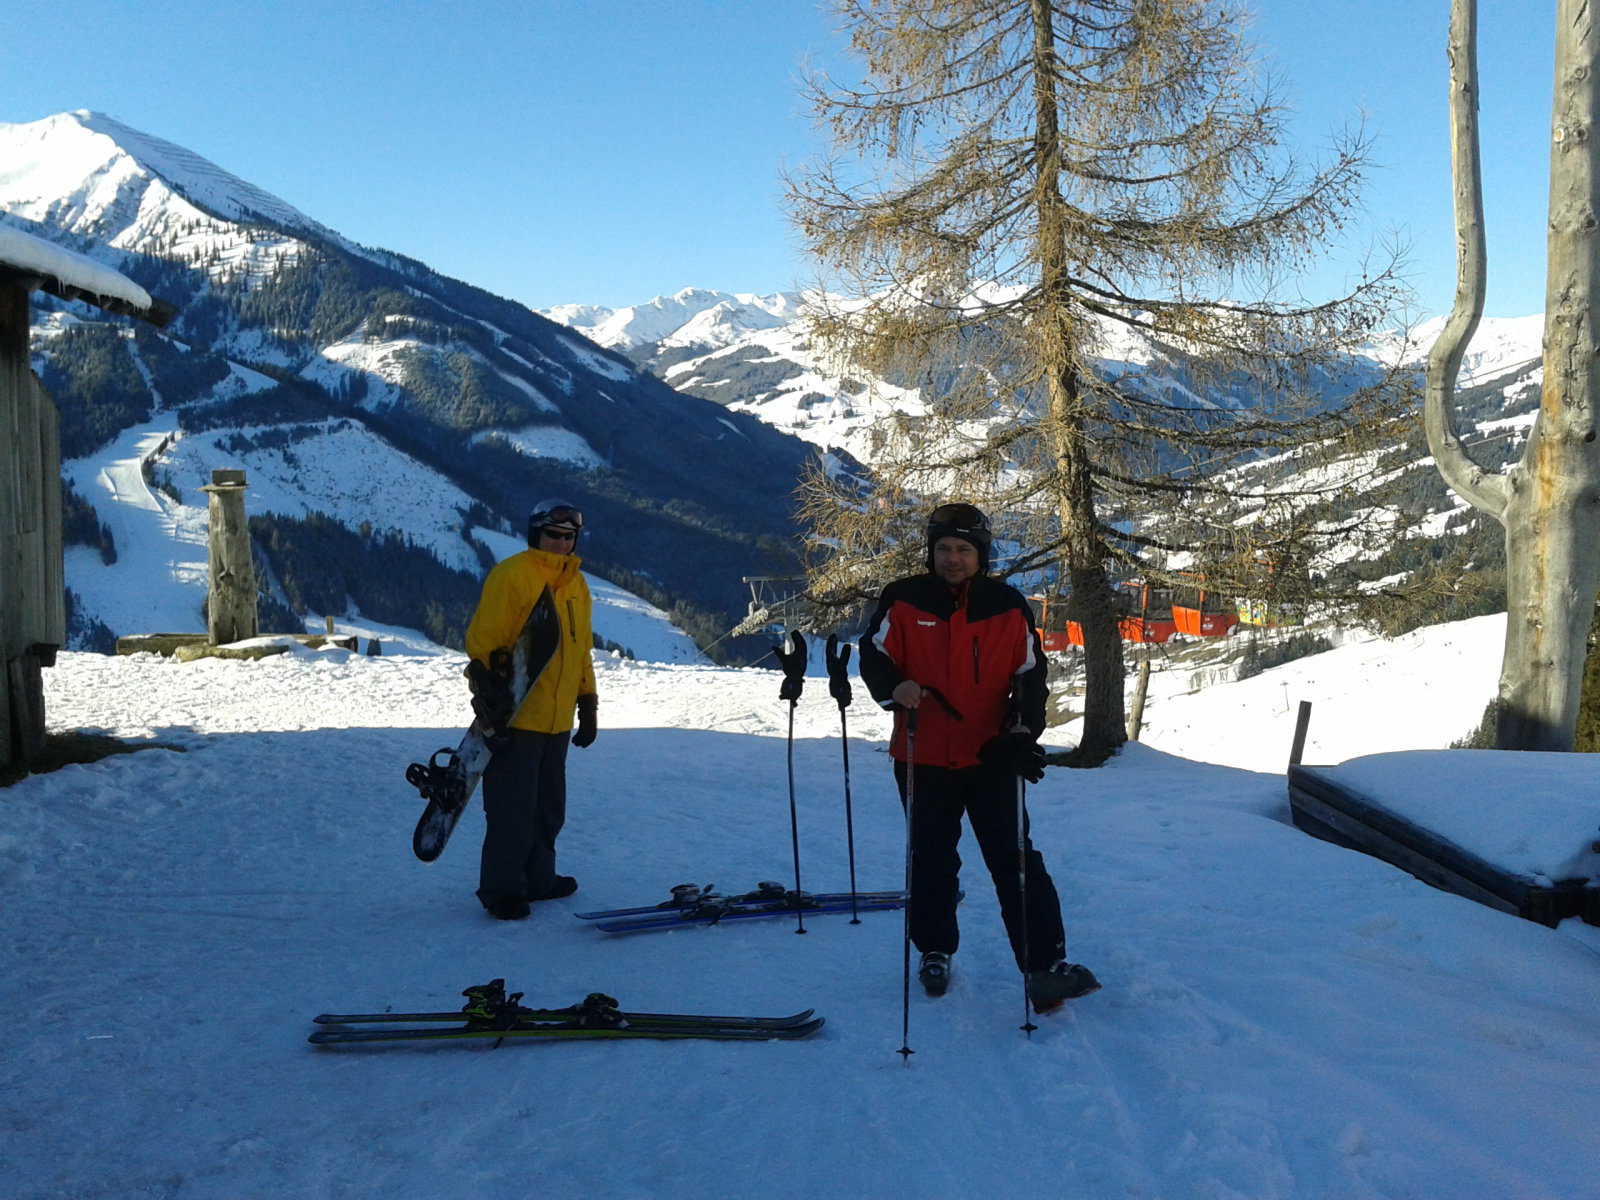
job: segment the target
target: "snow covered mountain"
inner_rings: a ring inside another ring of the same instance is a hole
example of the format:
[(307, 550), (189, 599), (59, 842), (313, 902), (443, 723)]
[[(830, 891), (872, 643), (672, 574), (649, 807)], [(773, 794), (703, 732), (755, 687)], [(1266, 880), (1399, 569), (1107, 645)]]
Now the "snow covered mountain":
[(681, 391), (759, 418), (770, 426), (825, 449), (842, 449), (863, 463), (873, 458), (872, 425), (893, 412), (921, 414), (924, 401), (918, 392), (879, 381), (871, 389), (831, 373), (813, 347), (805, 325), (805, 295), (781, 292), (766, 296), (687, 288), (673, 295), (619, 310), (573, 304), (542, 310), (551, 319), (569, 325), (602, 346), (615, 349)]
[[(793, 569), (790, 490), (810, 450), (754, 418), (673, 390), (622, 357), (539, 315), (397, 254), (358, 246), (286, 203), (187, 150), (98, 114), (74, 111), (29, 124), (0, 125), (0, 221), (104, 261), (180, 311), (162, 334), (105, 321), (75, 305), (38, 298), (35, 365), (62, 409), (63, 452), (89, 527), (120, 525), (119, 505), (152, 503), (165, 512), (170, 531), (194, 526), (212, 467), (244, 466), (275, 515), (269, 566), (281, 574), (316, 540), (303, 522), (326, 517), (347, 536), (325, 558), (348, 558), (383, 537), (418, 544), (443, 567), (475, 573), (493, 554), (474, 529), (514, 534), (534, 501), (557, 494), (584, 505), (590, 516), (584, 551), (590, 567), (719, 634), (745, 605), (741, 576)], [(155, 491), (133, 502), (106, 486), (96, 462), (115, 439)], [(325, 605), (359, 605), (347, 579), (302, 589), (279, 577), (280, 599), (299, 611), (309, 590)], [(422, 605), (445, 583), (413, 579), (411, 598)], [(88, 604), (83, 621), (110, 623)], [(459, 627), (459, 613), (438, 623), (439, 631)]]
[(658, 297), (644, 304), (616, 310), (572, 303), (541, 311), (544, 316), (579, 330), (598, 344), (623, 351), (647, 349), (652, 358), (667, 350), (682, 348), (699, 352), (726, 348), (759, 332), (779, 329), (798, 320), (803, 315), (800, 295), (780, 292), (766, 297), (747, 293), (732, 294), (689, 287), (669, 297)]
[[(621, 310), (572, 303), (542, 310), (543, 314), (626, 356), (679, 389), (761, 418), (769, 424), (819, 446), (843, 448), (862, 461), (871, 461), (874, 446), (867, 432), (875, 420), (891, 411), (919, 415), (926, 399), (917, 391), (874, 380), (871, 388), (830, 368), (807, 336), (805, 293), (750, 294), (690, 288)], [(1538, 377), (1543, 317), (1484, 319), (1464, 360), (1460, 385), (1467, 389), (1499, 380), (1502, 387)], [(1163, 353), (1138, 334), (1121, 327), (1108, 327), (1102, 339), (1101, 366), (1109, 377), (1167, 369)], [(1373, 371), (1396, 362), (1412, 363), (1419, 371), (1444, 322), (1436, 317), (1409, 331), (1384, 334), (1367, 348)], [(1207, 398), (1224, 405), (1237, 400), (1225, 394)]]
[(0, 181), (0, 202), (8, 215), (58, 230), (92, 237), (106, 245), (133, 251), (184, 229), (225, 235), (228, 225), (265, 224), (302, 237), (335, 243), (352, 252), (365, 251), (281, 200), (182, 147), (134, 129), (104, 114), (82, 110), (55, 115), (30, 124), (0, 125), (9, 168)]

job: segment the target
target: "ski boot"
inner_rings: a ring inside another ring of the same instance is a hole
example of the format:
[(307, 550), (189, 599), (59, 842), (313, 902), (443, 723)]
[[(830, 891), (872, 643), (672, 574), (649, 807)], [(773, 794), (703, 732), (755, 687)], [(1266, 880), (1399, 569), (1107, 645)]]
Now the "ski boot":
[(928, 996), (937, 997), (944, 995), (950, 983), (951, 955), (941, 952), (929, 951), (922, 954), (918, 974), (918, 978)]
[(1035, 1013), (1042, 1015), (1061, 1009), (1066, 1000), (1079, 998), (1100, 989), (1101, 984), (1088, 967), (1061, 960), (1046, 969), (1030, 972), (1028, 976), (1029, 992)]

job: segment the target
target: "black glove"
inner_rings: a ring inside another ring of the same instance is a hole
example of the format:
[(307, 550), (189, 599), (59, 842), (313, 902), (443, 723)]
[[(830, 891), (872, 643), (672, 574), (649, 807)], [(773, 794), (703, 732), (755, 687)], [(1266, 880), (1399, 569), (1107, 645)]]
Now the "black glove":
[(594, 742), (597, 735), (597, 719), (598, 697), (591, 694), (578, 697), (577, 706), (577, 730), (571, 738), (571, 745), (580, 748), (586, 748)]
[(487, 730), (502, 731), (508, 726), (515, 713), (516, 703), (511, 691), (512, 656), (504, 650), (497, 650), (491, 654), (488, 666), (475, 659), (469, 661), (466, 674), (472, 694), (472, 708), (481, 726)]
[(825, 656), (829, 680), (830, 693), (842, 711), (852, 703), (852, 688), (849, 680), (848, 667), (852, 647), (848, 642), (844, 644), (841, 652), (837, 635), (831, 633), (826, 642)]
[(772, 649), (777, 658), (785, 676), (779, 695), (781, 700), (797, 701), (802, 693), (808, 656), (805, 641), (798, 631), (790, 631), (785, 635), (785, 639)]
[(986, 765), (1003, 769), (1031, 783), (1039, 783), (1044, 776), (1045, 754), (1033, 734), (1024, 729), (990, 738), (979, 750), (980, 761)]

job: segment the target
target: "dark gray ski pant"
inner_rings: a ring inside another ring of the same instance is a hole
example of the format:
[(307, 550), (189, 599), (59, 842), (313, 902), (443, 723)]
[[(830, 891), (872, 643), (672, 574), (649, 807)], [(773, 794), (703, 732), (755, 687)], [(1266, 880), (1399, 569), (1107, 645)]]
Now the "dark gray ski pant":
[[(1064, 931), (1057, 891), (1039, 852), (1026, 840), (1026, 905), (1019, 879), (1017, 824), (1018, 800), (1017, 777), (1007, 770), (983, 766), (948, 768), (919, 765), (916, 769), (910, 837), (912, 859), (909, 922), (911, 940), (918, 950), (954, 954), (959, 944), (957, 913), (961, 860), (958, 849), (965, 812), (995, 888), (1004, 925), (1019, 968), (1026, 971), (1046, 969), (1064, 956)], [(903, 806), (907, 795), (907, 763), (896, 760), (893, 766)], [(1023, 811), (1024, 835), (1028, 830), (1028, 818)], [(1022, 934), (1026, 909), (1026, 945)]]
[(509, 734), (509, 744), (494, 753), (481, 782), (487, 824), (480, 863), (480, 885), (476, 894), (486, 908), (512, 895), (536, 902), (550, 891), (556, 875), (556, 840), (563, 827), (566, 813), (565, 767), (570, 733), (550, 734), (513, 729)]

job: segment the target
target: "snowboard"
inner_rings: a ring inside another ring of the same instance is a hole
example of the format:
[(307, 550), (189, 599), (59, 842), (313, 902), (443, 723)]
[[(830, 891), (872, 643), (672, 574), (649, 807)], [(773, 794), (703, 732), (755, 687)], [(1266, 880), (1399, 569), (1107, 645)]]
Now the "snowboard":
[[(482, 719), (476, 716), (457, 747), (438, 749), (427, 763), (413, 763), (406, 770), (406, 780), (417, 788), (427, 805), (415, 828), (412, 845), (416, 857), (430, 863), (440, 856), (494, 754), (488, 739), (498, 731), (484, 726)], [(509, 688), (514, 710), (520, 706), (558, 648), (561, 632), (551, 591), (547, 586), (541, 593), (515, 643), (511, 655)]]

